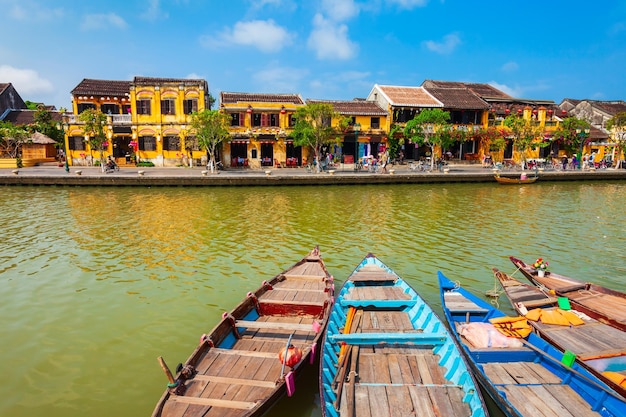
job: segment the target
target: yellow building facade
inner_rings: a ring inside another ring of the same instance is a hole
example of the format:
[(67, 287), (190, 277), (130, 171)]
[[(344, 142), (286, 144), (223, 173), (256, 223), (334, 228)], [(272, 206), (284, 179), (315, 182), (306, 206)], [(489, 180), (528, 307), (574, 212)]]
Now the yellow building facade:
[(116, 81), (85, 79), (72, 91), (72, 112), (64, 116), (64, 128), (66, 135), (66, 149), (69, 165), (90, 165), (96, 163), (99, 157), (95, 149), (90, 146), (90, 137), (84, 133), (84, 124), (79, 121), (79, 114), (90, 107), (106, 115), (104, 158), (111, 157), (119, 164), (131, 164), (139, 161), (150, 162), (157, 166), (198, 165), (206, 162), (205, 152), (199, 149), (193, 132), (189, 127), (191, 113), (207, 109), (209, 95), (207, 81), (198, 79), (180, 79), (136, 77), (131, 81)]

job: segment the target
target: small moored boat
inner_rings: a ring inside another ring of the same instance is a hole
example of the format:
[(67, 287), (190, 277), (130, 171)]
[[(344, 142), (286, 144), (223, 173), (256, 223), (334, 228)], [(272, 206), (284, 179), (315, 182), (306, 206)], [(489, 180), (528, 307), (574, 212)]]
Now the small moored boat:
[(502, 176), (498, 173), (493, 176), (498, 183), (507, 185), (530, 184), (534, 183), (538, 180), (538, 176), (533, 176), (529, 177), (522, 175), (518, 177), (514, 177)]
[[(533, 333), (528, 333), (519, 318), (509, 318), (490, 304), (477, 297), (451, 281), (439, 272), (440, 293), (445, 315), (453, 333), (462, 346), (476, 377), (496, 403), (507, 416), (522, 416), (526, 417), (545, 416), (626, 416), (626, 401), (576, 362), (569, 367), (563, 363), (567, 358), (551, 344)], [(517, 333), (517, 328), (526, 339), (509, 336)], [(496, 329), (496, 325), (502, 327), (507, 336)]]
[(568, 298), (558, 297), (539, 287), (519, 281), (494, 267), (493, 272), (503, 288), (505, 294), (518, 314), (526, 316), (536, 333), (554, 345), (561, 351), (568, 351), (573, 353), (580, 364), (621, 395), (626, 399), (626, 332), (593, 319), (575, 305), (569, 303)]
[(313, 363), (319, 342), (323, 334), (333, 302), (333, 278), (328, 272), (316, 246), (305, 258), (268, 281), (264, 281), (256, 291), (248, 293), (247, 297), (229, 313), (224, 313), (221, 320), (210, 333), (201, 337), (199, 345), (184, 364), (180, 364), (174, 377), (163, 360), (159, 359), (169, 381), (168, 387), (153, 412), (152, 417), (195, 416), (261, 416), (285, 393), (292, 394), (295, 388), (295, 377), (308, 362)]
[(438, 317), (412, 287), (373, 255), (369, 253), (348, 278), (338, 294), (324, 339), (320, 367), (320, 387), (322, 414), (329, 417), (348, 416), (468, 416), (477, 417), (486, 415), (481, 395), (454, 340)]
[(509, 257), (512, 262), (529, 281), (536, 285), (553, 291), (556, 295), (568, 298), (570, 303), (589, 316), (601, 322), (611, 325), (626, 332), (626, 293), (614, 290), (595, 284), (582, 281), (548, 271), (540, 276), (539, 271), (532, 266), (514, 257)]

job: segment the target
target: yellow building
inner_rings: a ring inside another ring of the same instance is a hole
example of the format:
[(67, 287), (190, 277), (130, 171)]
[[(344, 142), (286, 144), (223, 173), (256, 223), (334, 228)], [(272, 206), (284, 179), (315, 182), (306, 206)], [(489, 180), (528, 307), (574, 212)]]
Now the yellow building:
[(231, 140), (223, 145), (222, 156), (224, 165), (228, 167), (257, 168), (274, 166), (279, 167), (295, 167), (307, 163), (308, 150), (295, 145), (290, 137), (295, 121), (293, 117), (298, 108), (306, 105), (298, 94), (270, 94), (222, 92), (220, 96), (220, 110), (228, 114), (231, 119), (229, 130), (231, 135)]
[(85, 135), (78, 115), (85, 110), (90, 108), (98, 110), (107, 115), (105, 130), (107, 140), (104, 145), (104, 157), (112, 156), (118, 164), (129, 164), (138, 161), (149, 161), (158, 166), (197, 165), (203, 163), (204, 152), (198, 148), (193, 132), (189, 130), (190, 114), (196, 111), (201, 111), (207, 108), (209, 95), (207, 81), (198, 79), (181, 79), (136, 77), (131, 81), (119, 81), (84, 79), (72, 90), (72, 112), (65, 117), (66, 145), (70, 165), (91, 165), (99, 157), (89, 145), (89, 137)]

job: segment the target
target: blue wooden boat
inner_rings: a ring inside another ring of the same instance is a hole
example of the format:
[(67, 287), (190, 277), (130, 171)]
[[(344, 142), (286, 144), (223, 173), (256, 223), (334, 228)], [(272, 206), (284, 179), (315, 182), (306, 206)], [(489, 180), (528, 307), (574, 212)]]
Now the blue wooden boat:
[[(506, 316), (503, 312), (452, 282), (439, 271), (440, 294), (445, 315), (452, 331), (460, 344), (477, 379), (507, 416), (614, 416), (626, 416), (626, 402), (605, 384), (575, 362), (569, 366), (563, 365), (572, 359), (532, 332), (524, 340), (518, 339), (517, 347), (511, 340), (511, 346), (501, 342), (501, 333), (490, 326), (490, 320)], [(479, 335), (481, 328), (489, 329)]]
[(373, 255), (369, 253), (344, 283), (333, 306), (324, 338), (320, 363), (320, 387), (322, 414), (329, 417), (348, 416), (360, 417), (387, 416), (485, 416), (486, 412), (481, 395), (459, 349), (443, 323), (413, 288)]

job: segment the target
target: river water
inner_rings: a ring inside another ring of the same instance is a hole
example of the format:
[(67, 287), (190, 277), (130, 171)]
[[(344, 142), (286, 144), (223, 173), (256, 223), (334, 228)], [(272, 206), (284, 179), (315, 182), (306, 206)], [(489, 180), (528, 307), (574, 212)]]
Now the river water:
[[(623, 290), (626, 272), (626, 182), (546, 182), (523, 187), (492, 184), (470, 184), (249, 188), (138, 188), (4, 187), (0, 199), (0, 259), (1, 387), (0, 416), (148, 416), (168, 383), (156, 359), (162, 355), (172, 369), (190, 355), (200, 336), (212, 328), (224, 311), (229, 310), (250, 290), (303, 257), (313, 247), (318, 244), (329, 270), (340, 284), (369, 251), (375, 254), (407, 280), (440, 312), (436, 273), (438, 269), (480, 295), (495, 287), (491, 267), (513, 272), (510, 255), (529, 261), (543, 256), (557, 272)], [(320, 416), (316, 372), (312, 367), (298, 383), (296, 395), (279, 403), (269, 416)], [(503, 296), (500, 305), (511, 311)]]

